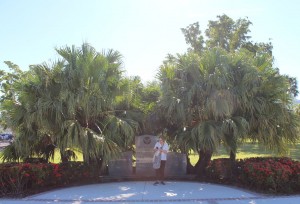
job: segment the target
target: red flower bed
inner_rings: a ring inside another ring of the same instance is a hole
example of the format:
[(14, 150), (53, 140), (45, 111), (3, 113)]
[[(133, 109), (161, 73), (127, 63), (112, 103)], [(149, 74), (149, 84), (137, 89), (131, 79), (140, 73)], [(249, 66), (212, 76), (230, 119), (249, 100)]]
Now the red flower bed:
[(44, 163), (34, 164), (28, 163), (4, 164), (0, 165), (0, 196), (21, 196), (31, 191), (40, 190), (44, 188), (56, 187), (75, 184), (89, 183), (98, 181), (100, 172), (98, 168), (94, 165), (88, 165), (81, 162), (70, 162), (63, 164), (58, 164)]
[(221, 159), (213, 160), (210, 165), (207, 169), (207, 177), (209, 181), (221, 183), (230, 183), (242, 186), (262, 192), (269, 193), (300, 193), (300, 162), (292, 160), (288, 158), (251, 158), (249, 159), (237, 161), (234, 166), (228, 159)]

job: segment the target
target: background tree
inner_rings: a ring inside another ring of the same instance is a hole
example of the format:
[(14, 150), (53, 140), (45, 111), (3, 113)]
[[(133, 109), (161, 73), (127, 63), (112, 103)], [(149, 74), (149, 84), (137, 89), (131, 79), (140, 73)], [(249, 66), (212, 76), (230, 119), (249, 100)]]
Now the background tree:
[(203, 51), (204, 47), (204, 39), (201, 33), (200, 27), (198, 22), (197, 22), (190, 25), (186, 28), (181, 28), (182, 33), (184, 34), (185, 40), (188, 45), (190, 45), (190, 48), (187, 49), (190, 51), (200, 53)]
[(152, 134), (156, 132), (155, 129), (157, 129), (155, 122), (153, 119), (153, 113), (155, 109), (158, 99), (160, 95), (160, 88), (159, 84), (155, 81), (149, 82), (145, 85), (144, 85), (139, 77), (136, 76), (128, 78), (123, 81), (123, 86), (127, 86), (126, 91), (123, 92), (123, 95), (118, 98), (120, 102), (118, 106), (119, 109), (127, 109), (126, 114), (126, 118), (130, 118), (136, 121), (138, 121), (139, 125), (139, 129), (138, 134)]

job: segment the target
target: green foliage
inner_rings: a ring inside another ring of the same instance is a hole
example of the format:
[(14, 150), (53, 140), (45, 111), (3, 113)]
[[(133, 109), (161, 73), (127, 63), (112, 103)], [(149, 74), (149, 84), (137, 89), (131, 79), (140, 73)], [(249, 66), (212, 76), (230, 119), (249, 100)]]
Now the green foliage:
[(139, 127), (138, 134), (148, 134), (153, 132), (154, 127), (150, 124), (154, 121), (151, 121), (151, 116), (156, 107), (157, 102), (160, 95), (160, 87), (158, 83), (154, 81), (152, 82), (148, 82), (145, 86), (141, 81), (140, 77), (135, 77), (125, 78), (122, 82), (122, 87), (124, 87), (123, 94), (117, 97), (117, 109), (122, 111), (118, 112), (126, 118), (139, 122)]
[(5, 196), (12, 196), (10, 197), (22, 196), (36, 192), (44, 191), (42, 189), (56, 188), (61, 186), (65, 186), (77, 184), (81, 184), (97, 182), (99, 177), (100, 171), (96, 165), (88, 165), (81, 162), (68, 162), (70, 163), (54, 164), (49, 163), (41, 164), (31, 164), (27, 163), (17, 164), (9, 163), (11, 164), (0, 164), (0, 197)]
[(299, 193), (300, 182), (300, 162), (292, 160), (288, 158), (264, 157), (266, 158), (252, 158), (248, 159), (240, 160), (236, 163), (232, 163), (229, 159), (216, 159), (211, 162), (207, 169), (207, 177), (208, 181), (233, 184), (261, 192), (270, 193), (282, 194), (291, 193)]
[(235, 52), (241, 49), (245, 49), (255, 55), (266, 54), (272, 55), (273, 46), (271, 42), (266, 43), (262, 42), (254, 42), (250, 41), (251, 37), (249, 34), (250, 32), (250, 26), (253, 23), (247, 19), (249, 18), (240, 18), (235, 21), (227, 15), (223, 14), (217, 16), (217, 21), (209, 20), (208, 27), (205, 31), (205, 38), (203, 36), (198, 22), (192, 24), (185, 28), (180, 29), (184, 35), (186, 43), (191, 46), (188, 49), (189, 52), (194, 52), (200, 54), (205, 50), (214, 48), (218, 47), (223, 49), (229, 52)]
[(202, 151), (214, 152), (223, 144), (234, 159), (240, 144), (247, 140), (258, 142), (271, 150), (275, 150), (280, 153), (286, 151), (286, 143), (296, 143), (298, 138), (299, 116), (292, 111), (293, 97), (298, 91), (294, 80), (285, 75), (280, 74), (278, 68), (273, 67), (272, 43), (251, 43), (249, 34), (251, 22), (247, 19), (240, 19), (236, 21), (225, 15), (217, 16), (217, 21), (209, 21), (208, 27), (205, 33), (207, 38), (204, 42), (198, 23), (193, 24), (182, 30), (186, 39), (187, 44), (191, 46), (186, 54), (169, 55), (160, 67), (158, 78), (161, 82), (162, 92), (158, 108), (171, 137), (176, 139), (175, 143), (176, 149), (188, 154), (191, 149), (198, 154)]
[(295, 191), (298, 189), (299, 185), (298, 183), (300, 178), (298, 174), (300, 169), (300, 163), (291, 160), (286, 158), (270, 159), (266, 158), (262, 159), (253, 158), (246, 161), (241, 162), (243, 174), (239, 177), (241, 181), (251, 188), (266, 189), (268, 191), (277, 193), (279, 192), (283, 193), (287, 193)]
[(192, 53), (180, 56), (175, 60), (165, 62), (161, 67), (159, 76), (162, 83), (162, 89), (163, 93), (159, 104), (160, 108), (169, 124), (176, 124), (177, 128), (176, 134), (180, 137), (182, 130), (190, 131), (190, 136), (196, 146), (195, 151), (202, 148), (207, 148), (211, 150), (216, 149), (222, 141), (228, 146), (230, 150), (236, 152), (238, 143), (248, 138), (254, 141), (259, 141), (267, 146), (271, 149), (283, 150), (285, 141), (295, 142), (297, 137), (298, 118), (290, 109), (292, 102), (292, 98), (288, 91), (290, 83), (273, 68), (269, 57), (265, 55), (253, 58), (248, 56), (247, 52), (228, 53), (221, 49), (213, 49), (208, 51), (204, 51), (200, 58)]
[[(66, 47), (55, 49), (62, 59), (50, 65), (44, 64), (31, 66), (29, 71), (23, 72), (15, 69), (9, 88), (2, 97), (3, 101), (1, 105), (2, 115), (2, 119), (7, 125), (13, 129), (16, 139), (14, 146), (21, 158), (26, 158), (35, 155), (41, 155), (46, 157), (46, 152), (42, 149), (48, 145), (54, 145), (58, 147), (62, 154), (69, 148), (77, 148), (81, 150), (83, 154), (84, 161), (89, 162), (97, 160), (106, 163), (109, 159), (117, 156), (120, 152), (129, 148), (132, 144), (135, 133), (138, 128), (138, 123), (130, 118), (125, 118), (118, 109), (117, 97), (123, 94), (121, 83), (123, 78), (121, 67), (122, 63), (120, 53), (116, 51), (110, 50), (100, 53), (88, 44), (84, 44), (80, 47)], [(45, 137), (51, 138), (45, 142)], [(11, 76), (7, 72), (6, 77)], [(7, 159), (10, 155), (4, 155)], [(11, 90), (15, 90), (11, 94)]]
[(134, 136), (141, 133), (157, 134), (167, 128), (169, 139), (173, 141), (171, 149), (188, 154), (192, 150), (198, 153), (205, 151), (207, 155), (212, 155), (222, 144), (234, 157), (240, 144), (247, 140), (258, 142), (270, 149), (280, 152), (285, 152), (287, 143), (295, 143), (299, 137), (299, 115), (292, 110), (292, 98), (298, 94), (296, 79), (280, 74), (278, 69), (273, 66), (272, 43), (252, 42), (249, 28), (252, 23), (247, 18), (234, 20), (224, 14), (220, 16), (214, 21), (209, 21), (204, 38), (197, 22), (181, 30), (189, 47), (187, 54), (168, 55), (161, 66), (157, 76), (159, 81), (143, 85), (139, 77), (127, 78), (123, 76), (121, 53), (113, 50), (98, 52), (91, 46), (85, 43), (81, 47), (69, 46), (55, 49), (61, 58), (52, 64), (31, 65), (29, 71), (23, 71), (16, 65), (11, 62), (5, 62), (12, 72), (1, 71), (1, 124), (5, 127), (11, 127), (16, 137), (15, 143), (3, 152), (3, 158), (8, 161), (15, 161), (36, 155), (48, 159), (55, 152), (49, 151), (49, 147), (58, 147), (62, 158), (68, 149), (77, 149), (82, 153), (84, 161), (88, 163), (99, 162), (102, 167), (111, 159), (117, 157), (122, 152), (133, 148)]
[(218, 158), (220, 159), (216, 159), (212, 160), (207, 168), (206, 175), (207, 173), (207, 178), (211, 181), (224, 184), (229, 184), (231, 183), (233, 178), (232, 179), (233, 174), (232, 169), (233, 171), (234, 167), (232, 163), (229, 158)]
[(197, 22), (190, 25), (186, 28), (181, 28), (181, 30), (183, 33), (185, 37), (186, 43), (192, 47), (188, 49), (191, 51), (201, 53), (204, 48), (204, 40), (202, 35), (201, 34), (200, 27), (198, 22)]

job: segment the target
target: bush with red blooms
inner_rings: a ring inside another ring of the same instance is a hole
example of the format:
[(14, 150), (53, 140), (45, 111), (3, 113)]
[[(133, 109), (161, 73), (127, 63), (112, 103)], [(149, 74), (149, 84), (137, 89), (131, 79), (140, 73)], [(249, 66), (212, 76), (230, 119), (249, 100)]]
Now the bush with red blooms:
[(225, 183), (233, 184), (241, 186), (254, 190), (266, 193), (287, 194), (296, 193), (300, 193), (300, 162), (292, 160), (288, 158), (283, 158), (270, 157), (266, 158), (251, 158), (232, 162), (228, 159), (217, 159), (212, 161), (207, 169), (206, 173), (206, 177), (210, 182)]
[[(285, 194), (300, 193), (300, 162), (292, 160), (288, 158), (280, 158), (271, 157), (267, 158), (250, 158), (233, 162), (229, 159), (216, 159), (211, 161), (206, 171), (206, 181), (216, 183), (236, 185), (246, 188), (266, 193)], [(99, 169), (96, 165), (86, 164), (82, 162), (69, 162), (60, 164), (44, 163), (35, 164), (29, 163), (14, 163), (0, 164), (0, 197), (20, 197), (31, 194), (58, 187), (85, 184), (99, 182), (99, 177), (101, 173)]]
[(14, 197), (19, 196), (23, 196), (31, 192), (42, 191), (42, 189), (46, 189), (56, 187), (78, 184), (91, 183), (99, 181), (100, 172), (98, 167), (95, 165), (88, 165), (82, 162), (70, 162), (66, 163), (57, 164), (49, 163), (40, 163), (36, 164), (28, 163), (16, 163), (0, 164), (0, 197), (7, 196)]
[(232, 172), (233, 168), (232, 167), (232, 162), (229, 160), (231, 159), (223, 158), (219, 158), (221, 159), (216, 159), (211, 161), (206, 171), (207, 177), (211, 181), (224, 184), (227, 183), (231, 183)]

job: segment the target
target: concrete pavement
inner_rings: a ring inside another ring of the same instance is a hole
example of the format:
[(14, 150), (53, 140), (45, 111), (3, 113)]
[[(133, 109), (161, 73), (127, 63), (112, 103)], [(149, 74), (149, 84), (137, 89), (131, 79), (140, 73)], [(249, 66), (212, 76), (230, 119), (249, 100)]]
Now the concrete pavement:
[(72, 187), (54, 190), (34, 195), (21, 199), (0, 199), (0, 204), (51, 204), (65, 204), (112, 203), (132, 204), (145, 203), (158, 203), (162, 204), (171, 203), (175, 203), (186, 204), (190, 203), (213, 204), (247, 204), (280, 204), (284, 203), (287, 204), (300, 204), (300, 195), (294, 196), (268, 196), (233, 187), (214, 184), (194, 182), (174, 181), (167, 181), (165, 185), (161, 185), (154, 186), (152, 181), (130, 181), (128, 182), (120, 182), (104, 183)]

